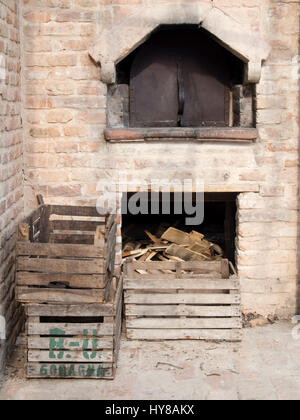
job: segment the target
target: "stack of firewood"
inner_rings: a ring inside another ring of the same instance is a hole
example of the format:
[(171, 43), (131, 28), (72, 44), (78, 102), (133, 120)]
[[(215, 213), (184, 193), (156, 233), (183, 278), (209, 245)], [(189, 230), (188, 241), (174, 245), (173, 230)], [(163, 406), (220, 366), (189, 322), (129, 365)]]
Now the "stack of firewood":
[(128, 240), (124, 243), (123, 252), (123, 262), (128, 258), (138, 261), (144, 262), (149, 261), (177, 261), (181, 262), (192, 261), (213, 261), (223, 259), (223, 251), (220, 246), (207, 240), (203, 234), (195, 231), (188, 233), (170, 226), (160, 237), (159, 237), (146, 230), (145, 233), (148, 238), (147, 240)]

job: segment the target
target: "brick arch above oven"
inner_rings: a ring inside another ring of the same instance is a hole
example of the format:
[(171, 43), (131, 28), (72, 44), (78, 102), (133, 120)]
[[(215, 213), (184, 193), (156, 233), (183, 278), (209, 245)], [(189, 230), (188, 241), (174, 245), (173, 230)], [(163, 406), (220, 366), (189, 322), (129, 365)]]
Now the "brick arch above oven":
[(158, 26), (174, 24), (196, 24), (210, 32), (220, 44), (230, 51), (245, 63), (245, 82), (250, 83), (258, 83), (260, 79), (262, 62), (267, 59), (271, 48), (263, 39), (246, 30), (244, 26), (208, 2), (200, 2), (202, 3), (190, 4), (164, 5), (139, 7), (136, 12), (132, 14), (111, 29), (103, 31), (101, 37), (89, 52), (92, 58), (101, 65), (101, 78), (104, 83), (111, 84), (116, 82), (116, 65), (145, 41)]

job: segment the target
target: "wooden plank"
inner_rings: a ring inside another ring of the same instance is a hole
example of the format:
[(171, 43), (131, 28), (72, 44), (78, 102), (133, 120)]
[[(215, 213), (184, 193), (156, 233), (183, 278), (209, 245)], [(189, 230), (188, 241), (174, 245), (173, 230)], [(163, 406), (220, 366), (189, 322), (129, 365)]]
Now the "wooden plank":
[(118, 285), (116, 294), (114, 300), (114, 313), (115, 315), (118, 314), (118, 310), (120, 306), (121, 308), (123, 303), (122, 301), (123, 295), (123, 280), (120, 278), (118, 282)]
[(112, 228), (115, 223), (116, 225), (116, 214), (109, 214), (111, 215), (107, 216), (106, 221), (106, 233), (110, 232), (110, 231)]
[(208, 241), (204, 240), (204, 236), (205, 237), (203, 234), (193, 230), (189, 235), (189, 242), (191, 243), (195, 243), (202, 244), (202, 242), (204, 242), (203, 246), (208, 246), (211, 244)]
[(43, 243), (48, 243), (49, 241), (50, 229), (50, 225), (49, 221), (51, 213), (51, 206), (42, 206), (40, 218), (40, 242)]
[[(173, 280), (175, 277), (175, 273), (171, 271), (164, 270), (163, 274), (163, 276), (161, 271), (159, 275), (153, 275), (148, 272), (143, 272), (146, 274), (140, 274), (136, 272), (131, 273), (128, 277), (129, 279), (133, 280), (135, 279), (141, 281), (152, 280), (156, 280), (162, 277), (163, 281), (168, 280)], [(183, 279), (187, 278), (202, 279), (220, 279), (222, 278), (221, 273), (215, 272), (211, 272), (209, 273), (195, 274), (191, 273), (183, 274), (181, 272), (180, 278)], [(165, 272), (170, 272), (170, 274), (165, 274)]]
[(180, 290), (184, 289), (197, 290), (239, 290), (239, 280), (229, 280), (207, 279), (191, 279), (187, 278), (183, 279), (166, 280), (162, 279), (152, 280), (148, 280), (143, 282), (140, 280), (124, 278), (124, 289), (144, 290), (159, 289), (171, 289)]
[(49, 316), (47, 317), (56, 316), (66, 317), (68, 316), (72, 317), (83, 316), (81, 317), (90, 316), (112, 316), (114, 313), (113, 303), (106, 303), (104, 304), (98, 304), (76, 305), (68, 305), (64, 304), (60, 305), (55, 305), (47, 304), (49, 305), (30, 304), (26, 305), (26, 315), (29, 316)]
[[(134, 270), (138, 269), (147, 271), (148, 270), (176, 270), (176, 261), (161, 262), (163, 261), (145, 262), (132, 261), (128, 263), (128, 269)], [(191, 261), (189, 262), (185, 262), (181, 264), (182, 270), (193, 270), (191, 271), (202, 270), (208, 272), (214, 271), (221, 272), (221, 261)]]
[(145, 230), (145, 234), (149, 237), (152, 242), (156, 244), (160, 244), (161, 243), (161, 239), (157, 238), (157, 237), (147, 230)]
[(27, 377), (30, 378), (45, 378), (68, 379), (82, 379), (86, 378), (91, 379), (113, 379), (113, 369), (111, 364), (97, 363), (84, 364), (80, 363), (80, 364), (75, 363), (71, 364), (56, 363), (28, 363), (26, 367)]
[(88, 361), (97, 362), (104, 362), (108, 363), (113, 361), (113, 354), (112, 350), (107, 350), (95, 351), (91, 350), (81, 351), (68, 350), (67, 352), (54, 350), (52, 351), (46, 350), (28, 350), (28, 362), (56, 362), (90, 362)]
[[(78, 335), (83, 337), (86, 336), (91, 336), (95, 337), (100, 336), (113, 335), (113, 324), (105, 323), (41, 323), (36, 323), (29, 320), (27, 324), (28, 335), (48, 335), (53, 336), (57, 335), (60, 336), (62, 329), (66, 335)], [(85, 330), (87, 330), (89, 334), (85, 334)]]
[(182, 246), (174, 244), (173, 244), (164, 252), (168, 255), (169, 255), (181, 258), (185, 261), (204, 261), (209, 260), (209, 257), (208, 257), (203, 254), (198, 253), (193, 251), (192, 250)]
[(69, 216), (80, 216), (95, 217), (99, 217), (99, 221), (103, 222), (104, 224), (106, 219), (105, 215), (103, 215), (99, 214), (96, 207), (71, 206), (56, 205), (52, 205), (51, 208), (51, 213), (56, 215)]
[(66, 274), (44, 273), (40, 273), (24, 272), (20, 271), (16, 273), (16, 284), (19, 286), (28, 286), (59, 287), (59, 285), (66, 286), (73, 289), (102, 289), (106, 287), (107, 280), (104, 275), (82, 275)]
[(222, 278), (225, 279), (229, 278), (230, 274), (229, 265), (229, 261), (226, 259), (222, 259), (221, 262), (221, 268)]
[(224, 329), (233, 328), (237, 329), (242, 327), (241, 318), (194, 318), (176, 319), (154, 318), (139, 318), (137, 319), (130, 319), (126, 320), (126, 327), (130, 329), (131, 328), (146, 329), (204, 329)]
[(20, 257), (17, 260), (17, 271), (26, 271), (39, 272), (54, 273), (77, 274), (104, 274), (104, 263), (102, 259), (86, 260), (78, 260), (58, 259), (44, 258), (40, 259), (36, 258)]
[[(72, 349), (77, 348), (89, 350), (109, 349), (113, 349), (113, 337), (102, 338), (95, 340), (87, 340), (83, 338), (67, 338), (63, 337), (63, 339), (55, 338), (55, 350), (68, 350)], [(50, 350), (51, 346), (50, 338), (30, 336), (28, 336), (28, 349), (39, 349)], [(76, 344), (76, 346), (73, 345)]]
[(163, 240), (167, 240), (167, 241), (178, 245), (189, 244), (190, 240), (189, 234), (187, 233), (172, 227), (171, 227), (162, 235), (161, 239)]
[(126, 316), (192, 316), (215, 317), (236, 317), (241, 316), (241, 310), (238, 305), (226, 306), (206, 306), (176, 305), (141, 305), (127, 304), (125, 307), (126, 312)]
[(242, 330), (220, 330), (192, 329), (187, 329), (183, 330), (177, 329), (127, 329), (127, 338), (133, 340), (179, 340), (183, 339), (188, 340), (209, 340), (232, 341), (241, 341), (242, 335)]
[(17, 244), (16, 251), (19, 256), (36, 256), (59, 257), (67, 257), (90, 258), (99, 258), (103, 257), (103, 248), (101, 247), (85, 245), (81, 245), (75, 244), (76, 245), (53, 244), (31, 243), (18, 242)]
[(92, 234), (87, 235), (83, 234), (69, 234), (55, 233), (51, 233), (50, 235), (49, 242), (59, 244), (79, 244), (86, 245), (84, 244), (90, 245), (94, 245), (94, 235)]
[(129, 291), (125, 291), (125, 303), (146, 304), (213, 304), (240, 304), (240, 295), (214, 294), (203, 294), (195, 293), (187, 294), (189, 293), (175, 294), (135, 294)]
[(103, 222), (91, 221), (66, 220), (65, 220), (54, 220), (50, 222), (50, 226), (52, 230), (59, 230), (90, 231), (96, 231), (97, 227), (101, 225), (103, 226), (104, 224)]
[(92, 290), (78, 289), (52, 289), (32, 288), (17, 286), (16, 289), (16, 298), (18, 302), (27, 304), (28, 303), (35, 303), (42, 304), (40, 303), (57, 304), (59, 303), (64, 304), (87, 304), (100, 303), (104, 302), (105, 294), (104, 290), (98, 290), (90, 289)]

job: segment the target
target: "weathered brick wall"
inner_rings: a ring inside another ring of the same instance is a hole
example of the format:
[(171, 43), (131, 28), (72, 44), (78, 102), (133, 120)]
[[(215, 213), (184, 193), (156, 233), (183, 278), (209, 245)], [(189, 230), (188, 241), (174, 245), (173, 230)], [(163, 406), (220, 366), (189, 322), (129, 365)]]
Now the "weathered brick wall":
[[(25, 193), (27, 209), (35, 205), (35, 193), (42, 192), (48, 202), (94, 204), (97, 198), (97, 182), (103, 178), (116, 179), (119, 171), (125, 172), (129, 180), (159, 178), (203, 178), (209, 190), (240, 191), (238, 215), (237, 261), (242, 284), (243, 309), (266, 314), (290, 315), (296, 311), (298, 228), (298, 140), (298, 44), (299, 30), (297, 2), (284, 0), (204, 0), (219, 8), (270, 43), (272, 51), (264, 66), (261, 80), (257, 87), (257, 124), (260, 137), (255, 144), (243, 145), (223, 144), (167, 143), (107, 144), (103, 136), (106, 120), (106, 85), (100, 82), (100, 69), (89, 57), (88, 50), (106, 29), (119, 24), (143, 4), (154, 5), (163, 1), (156, 0), (22, 0), (23, 29), (25, 167)], [(177, 1), (165, 0), (171, 6)]]
[[(23, 201), (22, 160), (23, 150), (21, 124), (20, 83), (20, 53), (18, 0), (0, 0), (0, 316), (5, 318), (6, 330), (6, 340), (0, 340), (0, 372), (7, 354), (13, 345), (21, 322), (20, 318), (21, 310), (14, 300), (15, 249), (16, 231), (16, 225), (22, 216), (24, 206)], [(2, 338), (3, 318), (1, 318), (0, 329), (0, 338)]]

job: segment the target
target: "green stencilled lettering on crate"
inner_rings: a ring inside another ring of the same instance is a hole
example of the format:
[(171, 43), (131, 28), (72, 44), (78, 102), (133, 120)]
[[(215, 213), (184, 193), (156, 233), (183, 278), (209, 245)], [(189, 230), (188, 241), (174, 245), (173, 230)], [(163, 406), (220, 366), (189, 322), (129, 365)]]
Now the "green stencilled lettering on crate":
[(78, 368), (78, 372), (79, 376), (84, 377), (85, 375), (85, 367), (84, 365), (80, 365)]
[(47, 365), (43, 364), (42, 364), (40, 369), (40, 373), (42, 376), (46, 376), (48, 374), (47, 369)]
[(68, 375), (70, 377), (75, 377), (75, 366), (73, 365), (71, 365), (69, 370)]
[(50, 373), (52, 376), (56, 376), (57, 374), (57, 366), (54, 364), (53, 363), (50, 367)]
[(93, 365), (88, 365), (86, 376), (89, 377), (94, 376), (95, 374), (95, 366)]
[[(83, 347), (82, 345), (83, 353), (83, 357), (88, 360), (92, 360), (96, 358), (97, 356), (97, 351), (87, 351), (87, 350), (89, 347), (90, 338), (86, 338), (84, 339), (83, 340)], [(93, 349), (97, 349), (98, 341), (98, 339), (96, 338), (92, 338), (92, 343), (91, 348)], [(88, 330), (84, 330), (83, 333), (83, 335), (87, 336), (88, 334)], [(97, 334), (97, 330), (93, 330), (93, 335), (96, 336)]]
[(49, 334), (52, 336), (59, 336), (63, 335), (63, 336), (65, 335), (65, 331), (58, 328), (53, 328), (55, 329), (51, 329)]
[(60, 365), (59, 368), (59, 376), (62, 377), (66, 377), (67, 375), (67, 370), (65, 365)]
[(104, 377), (105, 375), (105, 371), (102, 365), (98, 365), (97, 373), (97, 377)]
[[(51, 337), (50, 339), (49, 346), (50, 350), (49, 353), (49, 357), (52, 359), (56, 359), (56, 358), (60, 360), (63, 359), (64, 355), (64, 351), (66, 350), (64, 345), (65, 339), (65, 337), (61, 337), (57, 338)], [(54, 351), (55, 349), (59, 349), (61, 351)]]

